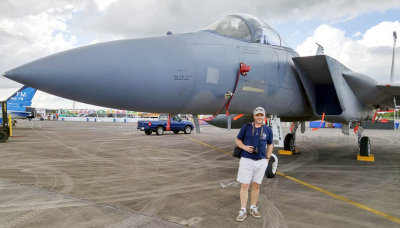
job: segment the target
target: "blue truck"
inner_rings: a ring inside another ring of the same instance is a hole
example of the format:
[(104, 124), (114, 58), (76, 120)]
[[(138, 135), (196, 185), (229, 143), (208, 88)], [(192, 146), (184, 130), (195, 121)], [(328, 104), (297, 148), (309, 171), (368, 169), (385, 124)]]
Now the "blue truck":
[[(154, 132), (158, 135), (162, 135), (166, 130), (167, 126), (168, 115), (160, 115), (159, 119), (155, 121), (148, 121), (150, 120), (142, 121), (138, 121), (137, 125), (137, 129), (146, 133), (144, 134), (151, 135), (153, 131)], [(194, 128), (194, 126), (192, 122), (183, 120), (177, 116), (171, 116), (170, 119), (170, 131), (172, 131), (176, 134), (177, 134), (181, 131), (182, 131), (186, 134), (190, 134)]]

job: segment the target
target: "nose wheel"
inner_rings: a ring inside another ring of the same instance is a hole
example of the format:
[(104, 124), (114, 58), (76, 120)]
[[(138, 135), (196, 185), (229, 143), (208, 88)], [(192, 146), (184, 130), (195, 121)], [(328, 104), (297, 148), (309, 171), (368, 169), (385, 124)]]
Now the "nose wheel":
[(266, 171), (265, 170), (266, 177), (270, 178), (274, 178), (277, 172), (278, 166), (278, 159), (276, 155), (275, 154), (271, 154), (271, 157), (268, 163), (268, 165)]

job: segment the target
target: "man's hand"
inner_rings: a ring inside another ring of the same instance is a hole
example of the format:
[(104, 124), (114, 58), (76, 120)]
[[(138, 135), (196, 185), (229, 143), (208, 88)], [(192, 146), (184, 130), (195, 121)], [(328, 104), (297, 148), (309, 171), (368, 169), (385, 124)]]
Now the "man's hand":
[(253, 151), (254, 147), (252, 146), (250, 146), (244, 145), (242, 140), (237, 138), (235, 140), (236, 145), (240, 148), (244, 150), (249, 153), (253, 153)]
[(244, 150), (248, 152), (249, 153), (253, 153), (254, 146), (253, 148), (253, 146), (249, 146), (245, 145), (241, 148)]

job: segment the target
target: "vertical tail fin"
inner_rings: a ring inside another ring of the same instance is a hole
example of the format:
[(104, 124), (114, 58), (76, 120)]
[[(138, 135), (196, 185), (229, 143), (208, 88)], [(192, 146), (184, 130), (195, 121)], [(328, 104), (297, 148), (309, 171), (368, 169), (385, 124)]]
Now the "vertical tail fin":
[(36, 92), (36, 89), (29, 87), (24, 86), (7, 99), (7, 106), (30, 106), (32, 102), (32, 100)]

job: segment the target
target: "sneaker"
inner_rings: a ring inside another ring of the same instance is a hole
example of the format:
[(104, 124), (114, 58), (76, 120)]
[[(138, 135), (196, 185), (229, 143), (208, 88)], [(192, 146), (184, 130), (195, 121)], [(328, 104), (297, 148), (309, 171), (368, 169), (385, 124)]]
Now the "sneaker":
[(236, 217), (236, 221), (241, 222), (243, 222), (247, 217), (247, 212), (243, 211), (245, 210), (240, 210), (238, 216)]
[(258, 210), (258, 207), (253, 207), (255, 208), (250, 208), (250, 214), (255, 218), (261, 218), (261, 214)]

